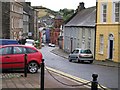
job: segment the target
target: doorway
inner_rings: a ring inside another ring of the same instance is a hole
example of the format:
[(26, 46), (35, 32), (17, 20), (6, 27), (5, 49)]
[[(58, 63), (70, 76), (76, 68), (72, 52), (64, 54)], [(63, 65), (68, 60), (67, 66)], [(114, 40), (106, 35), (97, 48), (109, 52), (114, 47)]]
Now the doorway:
[(111, 34), (110, 33), (109, 38), (108, 47), (109, 45), (108, 50), (108, 59), (112, 60), (113, 58), (113, 51), (114, 43), (114, 39), (113, 34)]

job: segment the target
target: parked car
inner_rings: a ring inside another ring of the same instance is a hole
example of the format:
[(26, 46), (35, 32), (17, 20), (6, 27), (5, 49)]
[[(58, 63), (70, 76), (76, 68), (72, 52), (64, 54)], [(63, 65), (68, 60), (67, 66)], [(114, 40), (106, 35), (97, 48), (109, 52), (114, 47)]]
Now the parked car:
[(17, 40), (9, 39), (0, 39), (0, 45), (4, 45), (15, 44), (19, 44)]
[(77, 49), (73, 50), (73, 52), (69, 54), (69, 57), (68, 58), (70, 62), (74, 60), (77, 60), (79, 62), (89, 61), (89, 63), (93, 63), (93, 59), (94, 61), (93, 56), (93, 55), (90, 49), (86, 49), (76, 48)]
[(55, 47), (55, 44), (49, 43), (48, 46), (51, 47)]
[(26, 39), (26, 41), (25, 45), (28, 46), (34, 46), (35, 42), (33, 39)]
[(43, 43), (41, 43), (41, 46), (44, 47), (46, 45)]
[(0, 46), (0, 68), (2, 68), (2, 70), (7, 70), (5, 69), (9, 70), (18, 69), (23, 69), (24, 67), (24, 58), (26, 52), (27, 55), (27, 68), (30, 73), (36, 73), (40, 67), (42, 60), (42, 55), (40, 51), (34, 47), (22, 45), (2, 45), (4, 46)]

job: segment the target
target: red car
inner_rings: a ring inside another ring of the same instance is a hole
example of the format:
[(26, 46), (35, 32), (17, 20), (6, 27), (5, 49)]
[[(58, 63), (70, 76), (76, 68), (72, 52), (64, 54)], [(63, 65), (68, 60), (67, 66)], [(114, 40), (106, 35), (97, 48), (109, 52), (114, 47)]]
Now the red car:
[(41, 52), (34, 47), (22, 45), (2, 45), (4, 46), (0, 46), (0, 68), (2, 68), (2, 70), (11, 69), (9, 70), (14, 69), (23, 69), (24, 67), (24, 56), (26, 52), (27, 55), (27, 63), (28, 67), (27, 67), (29, 72), (32, 73), (36, 73), (40, 67), (42, 60), (42, 56)]

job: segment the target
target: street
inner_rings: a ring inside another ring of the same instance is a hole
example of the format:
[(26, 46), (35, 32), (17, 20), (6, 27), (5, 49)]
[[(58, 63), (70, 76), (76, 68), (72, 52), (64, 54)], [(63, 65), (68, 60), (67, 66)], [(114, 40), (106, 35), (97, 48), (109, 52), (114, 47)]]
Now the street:
[(94, 64), (80, 63), (72, 63), (70, 62), (66, 59), (56, 55), (50, 52), (51, 50), (55, 48), (56, 47), (52, 47), (44, 46), (45, 47), (41, 47), (43, 48), (39, 50), (42, 52), (43, 56), (43, 57), (45, 60), (45, 65), (47, 66), (55, 69), (69, 74), (83, 79), (91, 81), (92, 79), (92, 74), (94, 73), (98, 74), (98, 82), (106, 87), (111, 88), (118, 88), (118, 68), (114, 67), (108, 67), (104, 66), (96, 65), (93, 63)]

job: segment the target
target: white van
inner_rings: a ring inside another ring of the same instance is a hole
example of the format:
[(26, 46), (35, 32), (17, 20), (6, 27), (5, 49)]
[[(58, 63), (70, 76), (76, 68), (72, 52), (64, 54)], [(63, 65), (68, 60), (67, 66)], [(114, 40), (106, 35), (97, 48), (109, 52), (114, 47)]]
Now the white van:
[(32, 39), (26, 39), (26, 41), (25, 45), (28, 46), (34, 46), (35, 41)]

